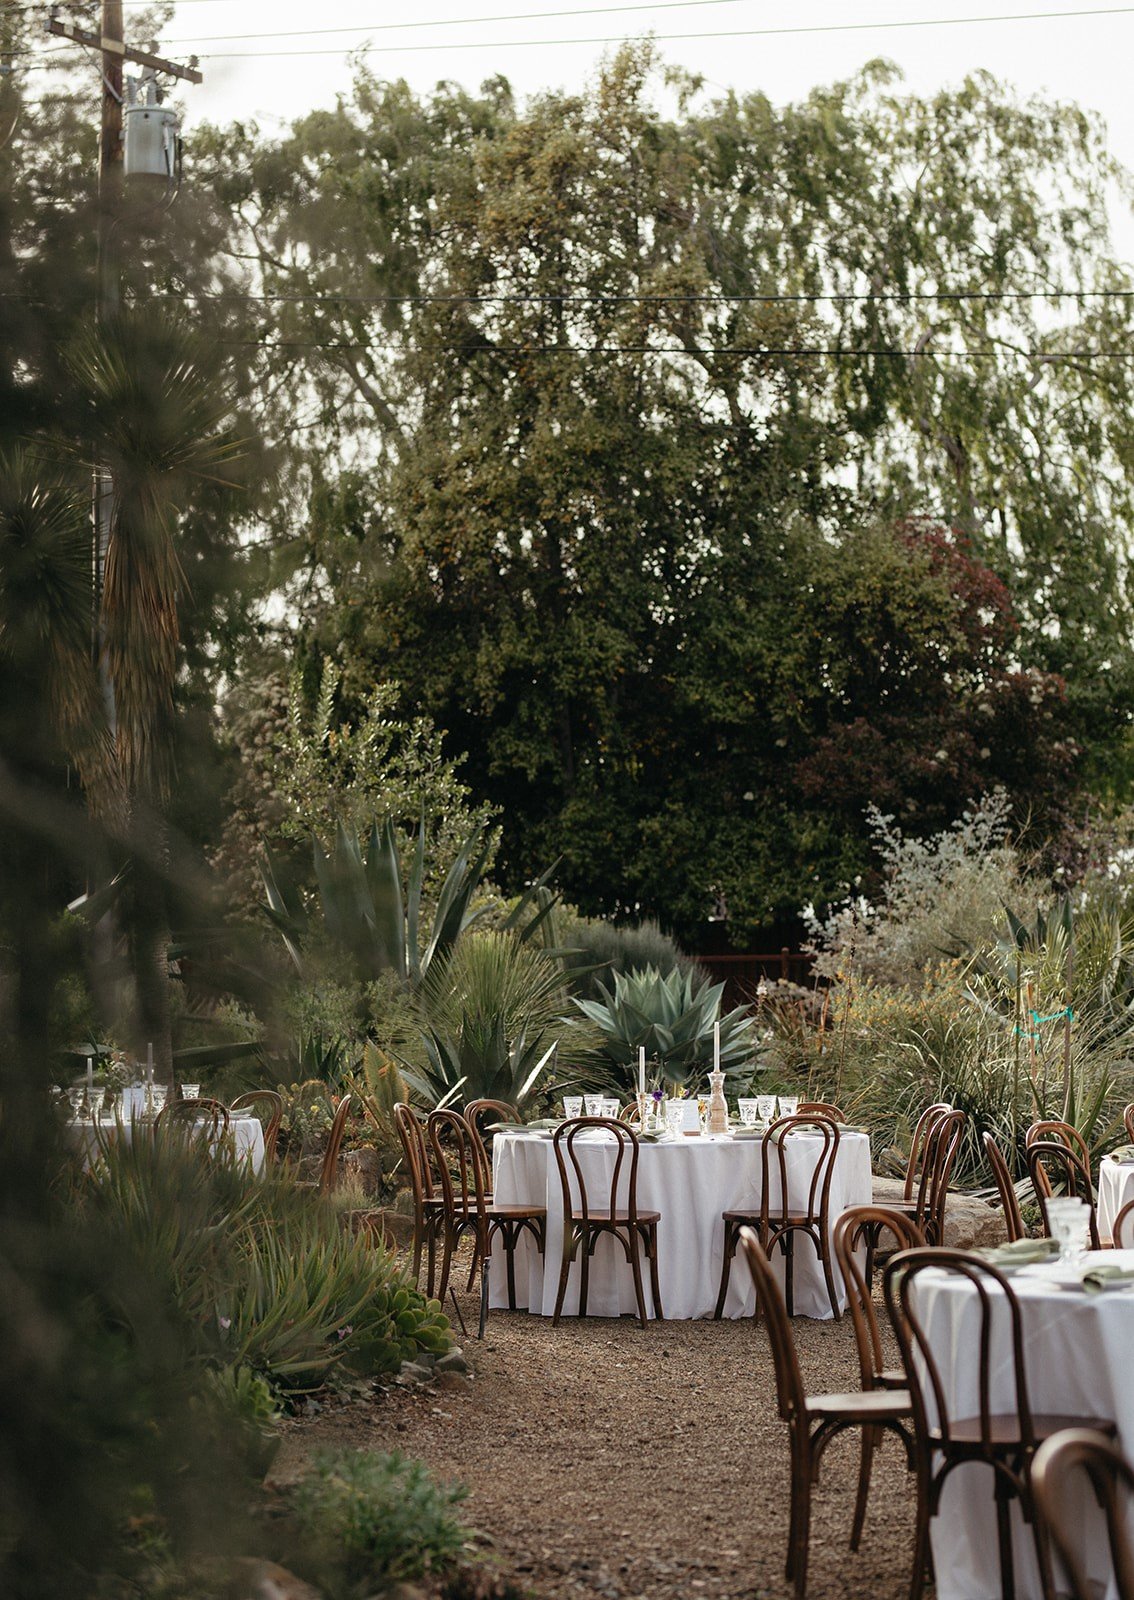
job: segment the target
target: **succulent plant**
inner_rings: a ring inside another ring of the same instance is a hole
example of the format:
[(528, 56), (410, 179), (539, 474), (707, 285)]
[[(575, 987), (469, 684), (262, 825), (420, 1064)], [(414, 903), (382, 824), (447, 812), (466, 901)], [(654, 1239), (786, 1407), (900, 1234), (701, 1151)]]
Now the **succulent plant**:
[(627, 1085), (634, 1080), (640, 1050), (644, 1047), (647, 1059), (659, 1062), (662, 1075), (669, 1083), (684, 1084), (708, 1071), (712, 1063), (715, 1024), (720, 1023), (721, 1067), (728, 1073), (750, 1072), (756, 1055), (755, 1017), (743, 1006), (721, 1016), (723, 985), (699, 981), (693, 972), (676, 969), (664, 974), (652, 966), (613, 975), (613, 991), (598, 983), (601, 1000), (574, 999), (575, 1007), (601, 1032), (600, 1052)]

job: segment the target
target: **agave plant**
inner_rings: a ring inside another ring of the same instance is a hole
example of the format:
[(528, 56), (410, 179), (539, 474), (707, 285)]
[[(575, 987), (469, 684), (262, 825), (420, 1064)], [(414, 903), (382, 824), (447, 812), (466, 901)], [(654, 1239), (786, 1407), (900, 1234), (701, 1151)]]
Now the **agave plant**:
[(420, 1040), (425, 1063), (406, 1063), (401, 1074), (412, 1091), (431, 1104), (480, 1098), (501, 1098), (520, 1105), (542, 1087), (556, 1059), (556, 1045), (564, 1029), (563, 974), (556, 958), (506, 931), (476, 932), (460, 944), (443, 968), (434, 969), (419, 992)]
[(600, 1052), (628, 1084), (631, 1080), (642, 1048), (648, 1058), (659, 1061), (664, 1079), (679, 1086), (700, 1075), (711, 1066), (715, 1025), (720, 1025), (720, 1058), (723, 1069), (735, 1072), (750, 1068), (755, 1055), (754, 1016), (743, 1006), (721, 1016), (722, 984), (698, 983), (694, 972), (677, 969), (664, 974), (652, 966), (613, 975), (613, 992), (600, 982), (597, 986), (602, 1000), (574, 999), (574, 1006), (601, 1032)]
[[(489, 830), (481, 825), (471, 831), (444, 881), (429, 931), (422, 928), (422, 889), (425, 861), (425, 829), (422, 821), (408, 875), (408, 892), (403, 894), (403, 872), (393, 820), (388, 818), (384, 825), (373, 824), (365, 854), (358, 838), (340, 823), (329, 855), (313, 837), (314, 868), (324, 927), (329, 940), (350, 959), (360, 980), (371, 981), (390, 971), (415, 989), (447, 958), (461, 934), (489, 908), (472, 906), (490, 854)], [(305, 972), (304, 947), (311, 933), (311, 920), (297, 895), (286, 891), (269, 856), (260, 865), (267, 897), (266, 914), (280, 933), (299, 973)], [(549, 874), (544, 874), (515, 905), (502, 925), (527, 939), (548, 914), (548, 906), (532, 910)]]

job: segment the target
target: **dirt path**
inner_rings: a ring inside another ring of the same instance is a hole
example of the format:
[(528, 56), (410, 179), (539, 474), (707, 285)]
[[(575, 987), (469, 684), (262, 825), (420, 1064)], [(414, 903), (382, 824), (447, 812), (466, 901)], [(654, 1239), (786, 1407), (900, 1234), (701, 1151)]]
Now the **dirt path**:
[[(475, 1374), (471, 1381), (447, 1377), (425, 1391), (392, 1390), (373, 1406), (356, 1406), (300, 1421), (290, 1428), (272, 1477), (294, 1477), (313, 1448), (331, 1445), (400, 1450), (423, 1458), (439, 1475), (468, 1484), (467, 1520), (492, 1538), (502, 1568), (539, 1600), (689, 1596), (711, 1600), (784, 1599), (792, 1594), (782, 1575), (787, 1533), (787, 1430), (778, 1417), (770, 1354), (764, 1329), (750, 1321), (665, 1323), (642, 1332), (633, 1321), (568, 1320), (555, 1329), (543, 1318), (493, 1312), (483, 1347), (471, 1336), (463, 1345)], [(852, 1435), (831, 1445), (813, 1517), (809, 1596), (899, 1600), (907, 1591), (913, 1503), (899, 1446), (890, 1440), (877, 1460), (863, 1551), (853, 1556), (848, 1545), (857, 1459), (857, 1442)], [(858, 1387), (852, 1327), (799, 1320), (794, 1326), (805, 1380), (812, 1390)]]

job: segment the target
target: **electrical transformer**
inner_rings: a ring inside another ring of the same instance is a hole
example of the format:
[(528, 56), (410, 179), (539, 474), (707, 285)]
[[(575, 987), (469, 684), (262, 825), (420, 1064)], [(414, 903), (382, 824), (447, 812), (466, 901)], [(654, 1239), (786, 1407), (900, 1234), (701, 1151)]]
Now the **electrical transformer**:
[(128, 104), (124, 109), (124, 171), (127, 179), (142, 178), (158, 181), (172, 187), (177, 180), (179, 157), (178, 121), (175, 111), (153, 103)]

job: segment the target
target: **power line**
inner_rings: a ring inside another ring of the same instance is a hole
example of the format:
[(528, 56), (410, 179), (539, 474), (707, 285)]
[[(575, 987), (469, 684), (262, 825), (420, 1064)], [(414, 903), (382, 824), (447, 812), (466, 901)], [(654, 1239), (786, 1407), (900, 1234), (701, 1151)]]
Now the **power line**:
[[(1134, 6), (1113, 7), (959, 17), (809, 25), (770, 28), (711, 30), (674, 33), (651, 33), (649, 37), (660, 42), (693, 41), (727, 38), (799, 36), (851, 32), (902, 30), (1019, 22), (1077, 19), (1134, 14)], [(625, 34), (545, 39), (475, 41), (459, 40), (383, 46), (384, 54), (419, 52), (446, 49), (505, 49), (575, 45), (616, 44), (625, 41)], [(274, 57), (347, 54), (353, 48), (366, 49), (366, 44), (338, 49), (203, 52), (205, 59), (227, 59), (245, 56)], [(167, 41), (179, 45), (206, 43), (206, 35)], [(343, 30), (303, 30), (304, 38)], [(259, 33), (258, 38), (287, 37), (291, 34)], [(346, 30), (367, 33), (379, 31), (379, 27)], [(252, 37), (252, 35), (213, 36), (214, 39)], [(541, 20), (525, 16), (521, 20)]]

